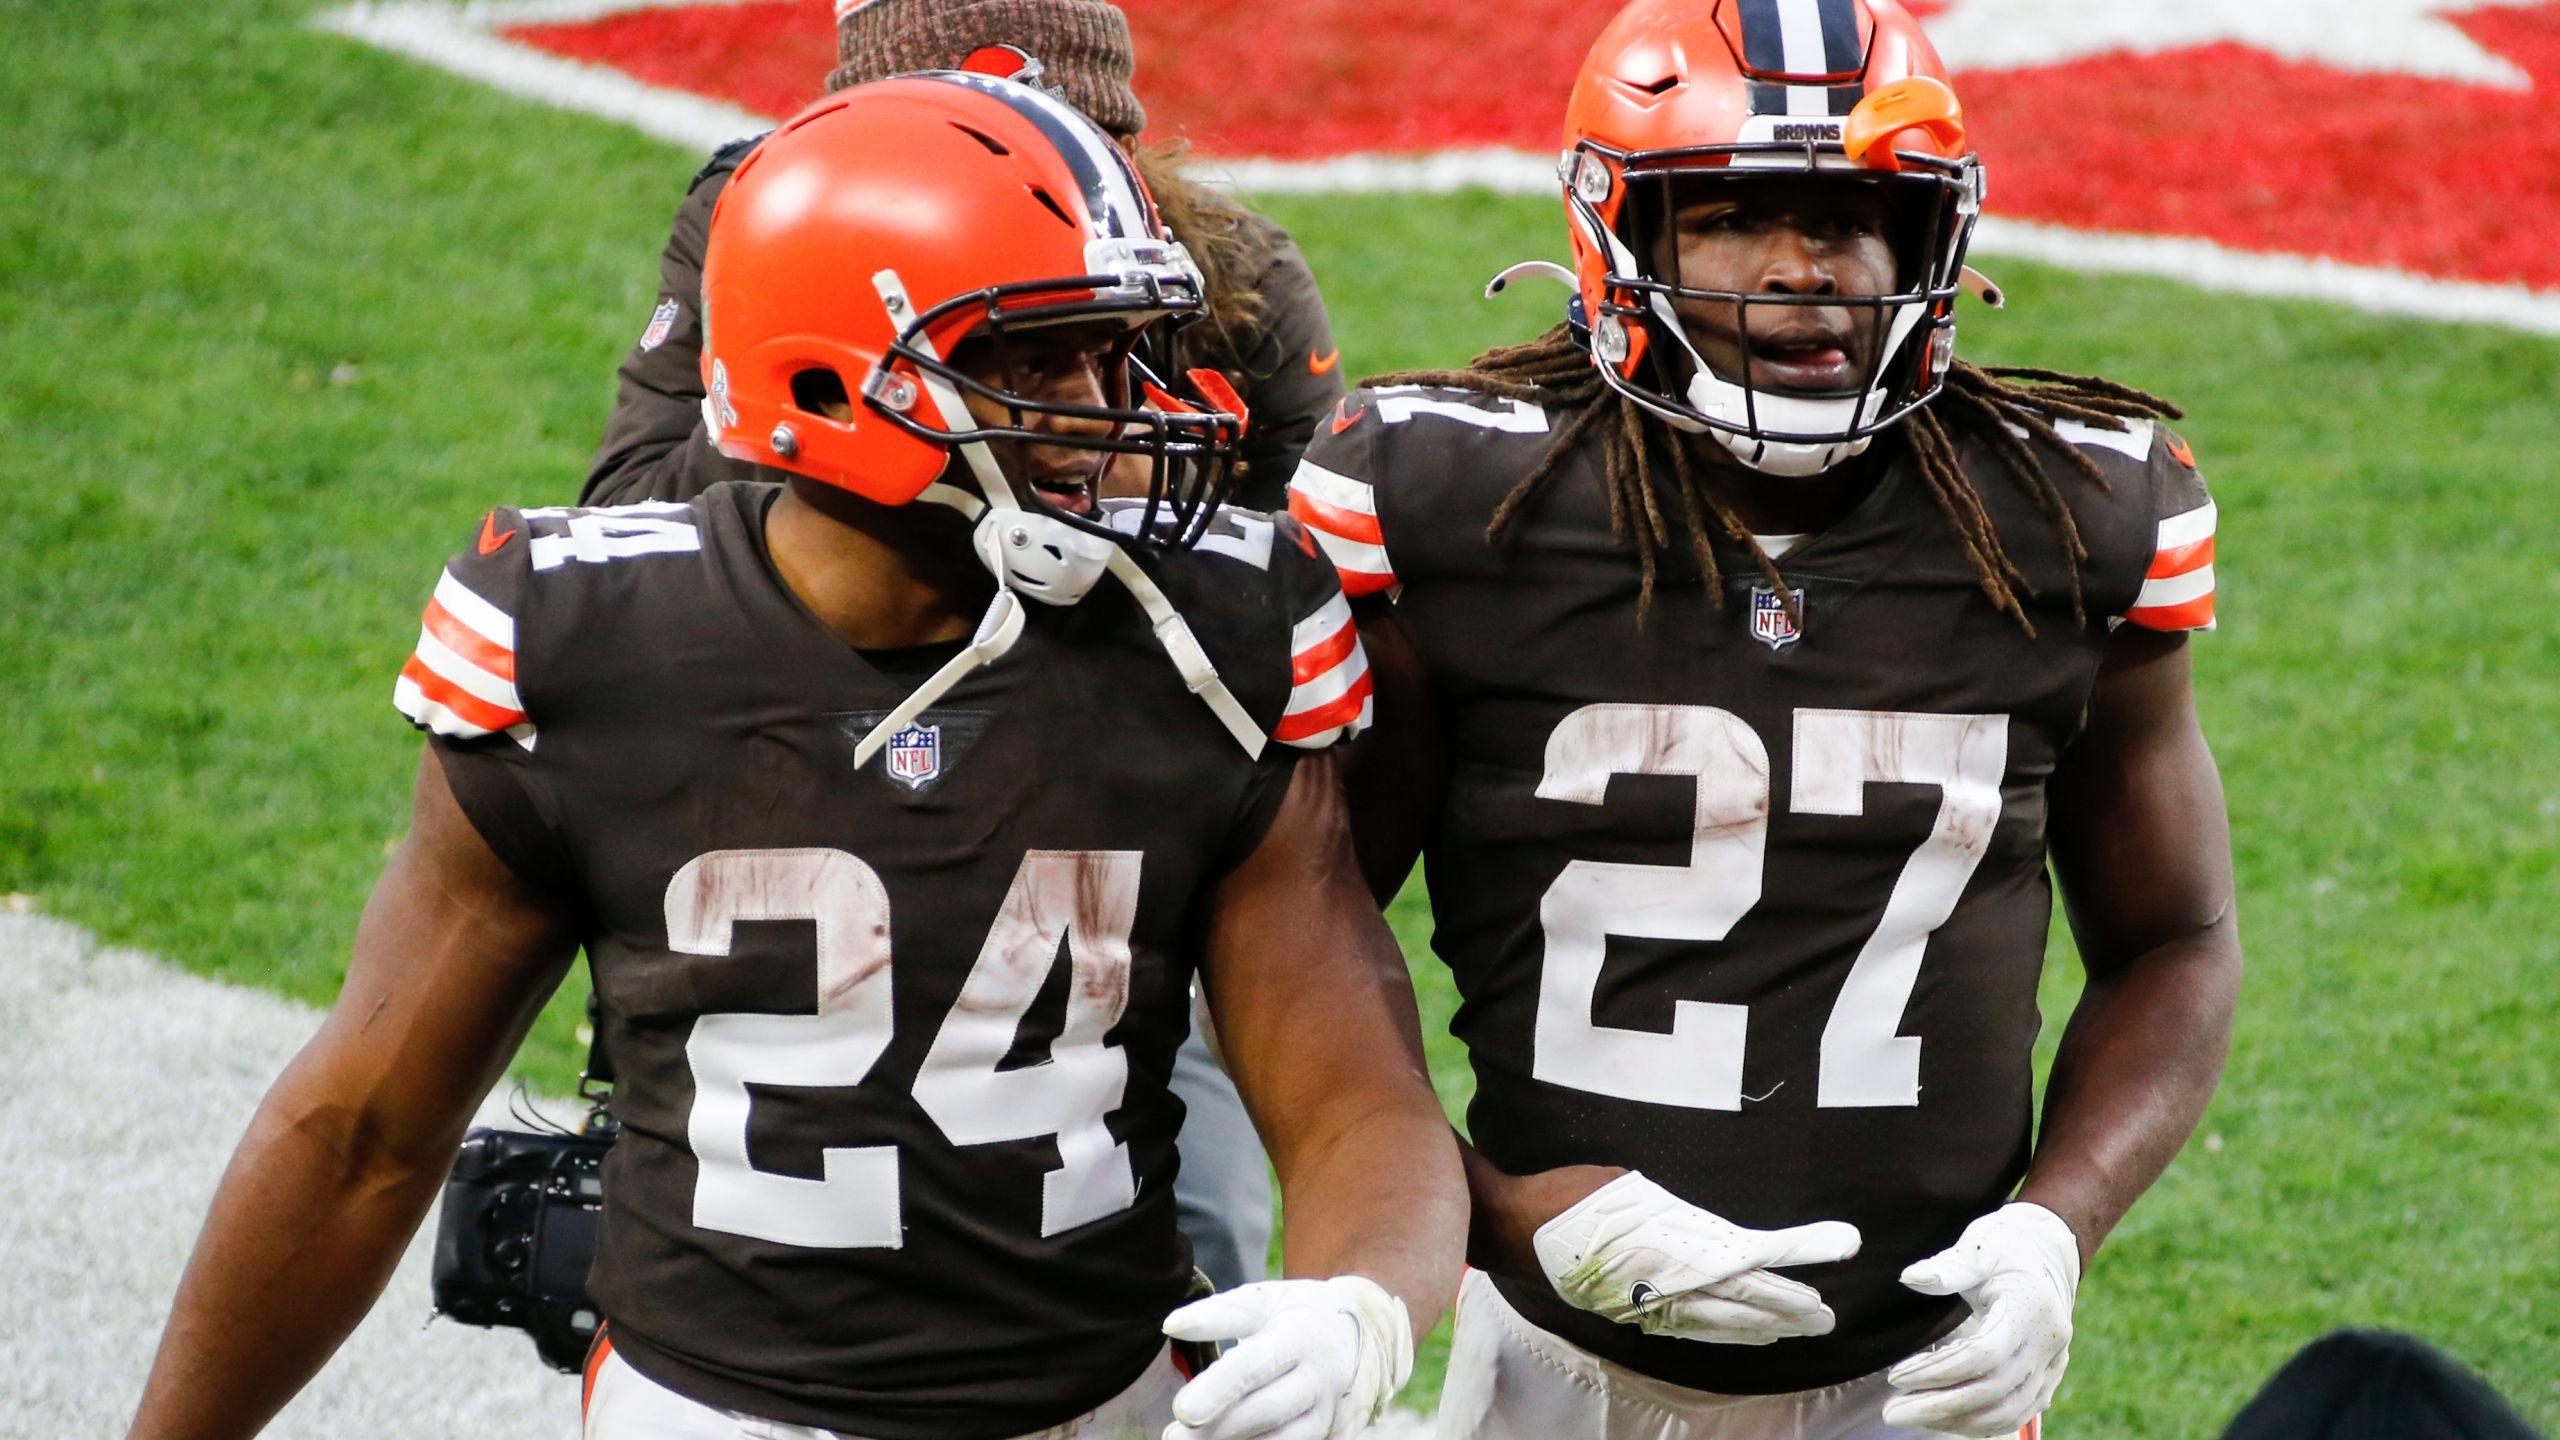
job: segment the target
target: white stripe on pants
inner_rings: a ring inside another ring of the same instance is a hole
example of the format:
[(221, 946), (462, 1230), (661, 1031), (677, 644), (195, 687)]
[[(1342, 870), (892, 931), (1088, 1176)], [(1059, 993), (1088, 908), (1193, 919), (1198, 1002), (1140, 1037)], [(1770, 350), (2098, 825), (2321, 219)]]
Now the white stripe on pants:
[[(1463, 1283), (1436, 1433), (1440, 1440), (1776, 1440), (1939, 1440), (1934, 1434), (1885, 1426), (1880, 1409), (1892, 1393), (1881, 1372), (1826, 1389), (1765, 1396), (1723, 1396), (1659, 1381), (1608, 1362), (1528, 1322), (1502, 1297), (1487, 1274), (1471, 1270)], [(2033, 1425), (2021, 1436), (2033, 1440)]]
[[(856, 1436), (767, 1420), (702, 1404), (648, 1379), (616, 1352), (607, 1354), (596, 1367), (585, 1405), (583, 1440), (860, 1440)], [(1154, 1440), (1171, 1421), (1171, 1401), (1184, 1381), (1167, 1348), (1130, 1388), (1090, 1413), (1020, 1438), (1024, 1440)]]

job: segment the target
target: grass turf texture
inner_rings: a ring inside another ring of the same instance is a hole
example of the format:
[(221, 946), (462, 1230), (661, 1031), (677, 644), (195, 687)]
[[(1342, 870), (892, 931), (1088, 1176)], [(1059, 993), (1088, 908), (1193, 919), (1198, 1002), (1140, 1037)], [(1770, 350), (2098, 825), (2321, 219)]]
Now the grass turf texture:
[[(491, 503), (570, 499), (607, 403), (611, 367), (654, 298), (654, 258), (690, 159), (604, 122), (545, 111), (300, 27), (300, 5), (232, 0), (209, 6), (0, 7), (11, 76), (0, 103), (16, 156), (0, 181), (0, 422), (8, 458), (0, 517), (0, 891), (215, 975), (326, 1004), (367, 883), (401, 828), (416, 742), (386, 703), (436, 566)], [(1968, 323), (1973, 357), (2098, 371), (2178, 395), (2223, 507), (2225, 631), (2199, 646), (2201, 702), (2231, 789), (2252, 968), (2232, 1071), (2198, 1145), (2131, 1219), (2090, 1276), (2058, 1435), (2202, 1437), (2299, 1343), (2338, 1323), (2395, 1325), (2447, 1343), (2547, 1425), (2560, 1421), (2560, 1256), (2547, 1243), (2560, 1160), (2560, 1064), (2546, 1040), (2560, 938), (2560, 644), (2546, 618), (2560, 601), (2548, 396), (2560, 391), (2560, 347), (2524, 338), (1998, 265), (2014, 307)], [(1352, 367), (1447, 361), (1542, 324), (1551, 294), (1533, 285), (1495, 305), (1471, 297), (1500, 263), (1558, 250), (1561, 219), (1547, 202), (1462, 196), (1274, 202), (1327, 282)], [(1454, 997), (1426, 951), (1427, 909), (1410, 894), (1395, 913), (1416, 962), (1444, 1095), (1464, 1099), (1463, 1065), (1441, 1028)], [(522, 1063), (538, 1085), (563, 1087), (577, 1055), (567, 1002), (547, 1015)], [(2060, 942), (2047, 998), (2066, 1009), (2074, 971)]]

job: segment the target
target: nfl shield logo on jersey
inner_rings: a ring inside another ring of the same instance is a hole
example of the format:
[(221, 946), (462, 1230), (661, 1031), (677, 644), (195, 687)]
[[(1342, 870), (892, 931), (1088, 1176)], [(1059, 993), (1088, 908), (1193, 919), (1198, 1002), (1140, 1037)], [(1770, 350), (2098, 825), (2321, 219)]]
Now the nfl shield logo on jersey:
[(680, 312), (678, 302), (671, 298), (662, 301), (653, 312), (637, 346), (642, 352), (652, 351), (664, 343), (671, 333)]
[(895, 733), (890, 740), (886, 752), (886, 768), (890, 777), (911, 789), (920, 789), (938, 777), (941, 769), (941, 727), (937, 725), (912, 725)]
[[(1783, 649), (1802, 638), (1797, 616), (1803, 612), (1805, 592), (1800, 589), (1789, 590), (1785, 599), (1769, 586), (1756, 587), (1752, 594), (1752, 632), (1754, 637), (1775, 650)], [(1789, 605), (1791, 599), (1794, 608), (1791, 615)]]

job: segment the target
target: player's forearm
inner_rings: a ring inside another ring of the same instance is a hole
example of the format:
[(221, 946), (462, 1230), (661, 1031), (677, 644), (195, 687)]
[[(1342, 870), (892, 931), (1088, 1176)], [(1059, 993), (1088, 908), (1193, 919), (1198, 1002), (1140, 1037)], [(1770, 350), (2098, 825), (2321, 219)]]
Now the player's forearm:
[(1467, 1259), (1472, 1266), (1496, 1274), (1535, 1279), (1544, 1275), (1532, 1242), (1537, 1230), (1557, 1215), (1627, 1171), (1620, 1167), (1587, 1165), (1562, 1167), (1519, 1177), (1504, 1173), (1470, 1144), (1459, 1142), (1469, 1192), (1470, 1216)]
[(420, 1149), (407, 1158), (368, 1140), (352, 1112), (298, 1102), (282, 1084), (262, 1107), (227, 1170), (175, 1299), (130, 1440), (218, 1440), (253, 1435), (317, 1372), (375, 1301), (436, 1192), (446, 1167)]
[(1427, 1084), (1405, 1087), (1418, 1091), (1368, 1110), (1349, 1109), (1326, 1125), (1321, 1138), (1276, 1157), (1285, 1212), (1284, 1272), (1291, 1277), (1366, 1276), (1404, 1301), (1418, 1340), (1431, 1329), (1452, 1298), (1465, 1256), (1467, 1204), (1455, 1139)]
[(2228, 1051), (2242, 965), (2235, 924), (2227, 913), (2214, 927), (2093, 976), (2067, 1027), (2052, 1071), (2036, 1156), (2018, 1196), (2055, 1212), (2073, 1227), (2085, 1263), (2139, 1197), (2155, 1183), (2191, 1135), (2217, 1086)]

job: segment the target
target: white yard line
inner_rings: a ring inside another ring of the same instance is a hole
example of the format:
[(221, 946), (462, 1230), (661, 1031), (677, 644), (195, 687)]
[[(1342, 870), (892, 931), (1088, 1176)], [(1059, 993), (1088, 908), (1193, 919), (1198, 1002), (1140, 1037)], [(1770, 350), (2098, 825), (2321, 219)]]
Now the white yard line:
[[(0, 1167), (13, 1196), (0, 1210), (0, 1307), (10, 1339), (0, 1346), (0, 1433), (43, 1437), (121, 1435), (138, 1399), (160, 1326), (220, 1172), (260, 1096), (318, 1023), (316, 1012), (265, 993), (202, 979), (135, 952), (103, 948), (79, 928), (38, 916), (0, 915)], [(387, 1293), (342, 1353), (265, 1434), (283, 1440), (564, 1440), (577, 1430), (578, 1385), (541, 1365), (522, 1335), (427, 1322), (430, 1233), (411, 1244)]]
[[(572, 62), (504, 39), (495, 30), (509, 24), (568, 21), (683, 3), (739, 3), (735, 0), (529, 0), (461, 5), (407, 0), (352, 5), (322, 13), (313, 23), (530, 99), (615, 120), (701, 155), (774, 122), (738, 107), (642, 82), (605, 68)], [(2493, 325), (2560, 336), (2560, 295), (2521, 287), (2449, 280), (2313, 257), (2248, 252), (2194, 239), (2091, 232), (1991, 218), (1982, 225), (1975, 252), (1987, 258), (2016, 257), (2088, 272), (2164, 277), (2214, 291), (2336, 304), (2374, 313)], [(1440, 193), (1470, 188), (1538, 195), (1554, 193), (1553, 157), (1535, 152), (1480, 147), (1419, 155), (1357, 155), (1314, 161), (1235, 159), (1218, 165), (1242, 191), (1261, 193)]]
[(478, 81), (507, 93), (622, 123), (702, 156), (733, 139), (770, 129), (773, 121), (737, 107), (676, 90), (647, 85), (610, 69), (573, 62), (506, 39), (494, 31), (498, 25), (582, 18), (636, 6), (627, 3), (607, 5), (554, 6), (460, 7), (431, 3), (356, 4), (317, 15), (315, 25)]

